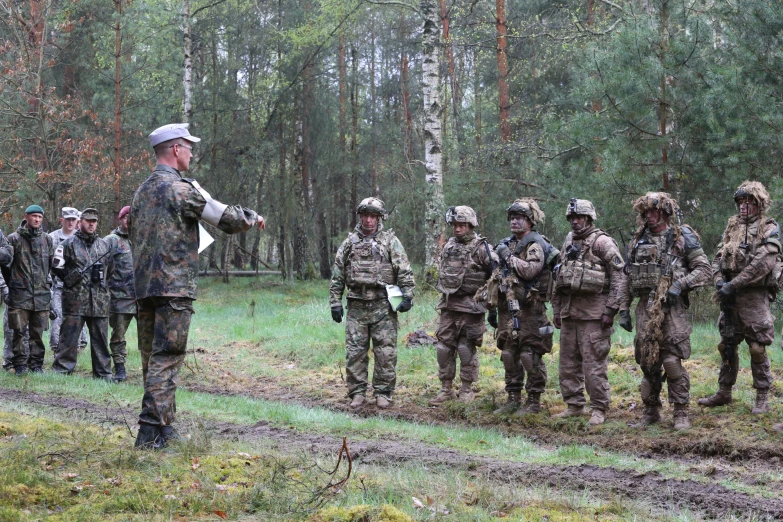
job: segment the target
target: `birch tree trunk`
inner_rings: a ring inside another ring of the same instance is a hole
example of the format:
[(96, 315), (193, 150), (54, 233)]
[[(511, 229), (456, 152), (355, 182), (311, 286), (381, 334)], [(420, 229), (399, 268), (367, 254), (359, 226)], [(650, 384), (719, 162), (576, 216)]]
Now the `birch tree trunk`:
[(183, 47), (184, 63), (183, 86), (184, 94), (183, 107), (183, 122), (189, 122), (192, 114), (192, 38), (191, 29), (190, 0), (182, 0), (183, 36)]
[(426, 199), (425, 208), (425, 271), (430, 279), (435, 273), (437, 261), (443, 243), (444, 226), (443, 219), (444, 202), (442, 173), (441, 118), (441, 88), (439, 54), (440, 37), (439, 24), (440, 20), (436, 0), (422, 0), (420, 5), (424, 21), (422, 41), (423, 47), (423, 61), (422, 65), (423, 81), (422, 91), (423, 95), (425, 120), (424, 127)]

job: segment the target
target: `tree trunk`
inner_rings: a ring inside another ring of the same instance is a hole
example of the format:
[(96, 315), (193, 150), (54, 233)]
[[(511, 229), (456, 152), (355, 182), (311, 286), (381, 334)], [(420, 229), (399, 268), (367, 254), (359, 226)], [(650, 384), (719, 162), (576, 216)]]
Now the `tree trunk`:
[(375, 71), (376, 61), (375, 16), (371, 14), (371, 21), (370, 34), (371, 38), (370, 65), (370, 109), (371, 113), (370, 122), (371, 148), (371, 166), (370, 170), (371, 196), (378, 196), (377, 164), (376, 163), (377, 154), (376, 119), (376, 100)]
[(443, 242), (444, 227), (443, 220), (444, 200), (443, 193), (441, 135), (441, 116), (440, 87), (439, 18), (436, 8), (435, 0), (422, 0), (420, 5), (424, 21), (422, 44), (422, 57), (424, 116), (425, 116), (424, 131), (426, 199), (425, 208), (425, 271), (432, 277)]
[(122, 7), (124, 0), (115, 0), (116, 17), (116, 22), (114, 27), (115, 33), (115, 81), (114, 132), (114, 174), (115, 178), (114, 183), (114, 220), (116, 225), (116, 218), (121, 208), (121, 189), (122, 169), (121, 150), (122, 122), (121, 99), (121, 67), (122, 45), (121, 21), (122, 19)]
[(509, 90), (507, 80), (508, 69), (507, 62), (507, 55), (506, 51), (507, 43), (506, 37), (507, 33), (507, 29), (505, 7), (505, 0), (496, 0), (497, 61), (498, 75), (498, 89), (499, 109), (500, 131), (500, 139), (503, 143), (509, 141), (511, 136), (510, 123), (510, 107)]
[(352, 73), (353, 79), (351, 95), (352, 115), (352, 137), (351, 144), (352, 158), (351, 181), (351, 205), (350, 207), (351, 219), (350, 229), (356, 228), (357, 220), (355, 211), (358, 205), (358, 165), (358, 55), (356, 48), (351, 48), (352, 64)]
[(407, 35), (407, 26), (404, 12), (401, 12), (400, 19), (401, 63), (400, 67), (401, 71), (401, 94), (404, 117), (404, 150), (408, 164), (414, 161), (413, 131), (412, 116), (410, 106), (409, 67), (409, 59), (406, 51)]
[[(346, 83), (345, 38), (344, 31), (341, 30), (339, 37), (338, 55), (339, 99), (339, 135), (340, 165), (342, 166), (347, 158), (346, 95)], [(334, 187), (337, 198), (334, 204), (336, 215), (333, 223), (339, 223), (340, 230), (345, 230), (349, 225), (348, 213), (346, 210), (347, 203), (346, 198), (346, 187), (344, 183), (344, 176), (347, 172), (343, 169)], [(338, 231), (334, 231), (334, 236)]]
[(183, 104), (183, 122), (189, 122), (192, 115), (192, 36), (191, 31), (190, 0), (182, 0), (183, 36), (184, 71), (183, 78), (183, 89), (184, 93)]
[(457, 76), (457, 72), (452, 43), (450, 36), (450, 25), (449, 10), (445, 0), (440, 0), (440, 6), (442, 25), (442, 32), (445, 49), (445, 54), (447, 62), (448, 77), (452, 100), (451, 99), (454, 134), (457, 142), (457, 148), (459, 152), (460, 164), (463, 168), (467, 159), (467, 155), (462, 143), (463, 131), (461, 120), (459, 116), (461, 105), (462, 97)]
[(666, 99), (667, 91), (667, 77), (665, 63), (665, 58), (669, 48), (669, 0), (663, 0), (661, 5), (660, 22), (660, 49), (659, 58), (662, 72), (660, 83), (659, 116), (659, 131), (664, 141), (662, 148), (662, 162), (663, 166), (662, 181), (662, 187), (664, 191), (669, 191), (668, 152), (667, 132), (668, 128), (667, 123), (667, 112), (669, 107)]
[(474, 80), (473, 84), (474, 94), (475, 134), (477, 149), (479, 153), (481, 152), (482, 142), (482, 105), (481, 88), (479, 64), (479, 50), (474, 48), (473, 57)]

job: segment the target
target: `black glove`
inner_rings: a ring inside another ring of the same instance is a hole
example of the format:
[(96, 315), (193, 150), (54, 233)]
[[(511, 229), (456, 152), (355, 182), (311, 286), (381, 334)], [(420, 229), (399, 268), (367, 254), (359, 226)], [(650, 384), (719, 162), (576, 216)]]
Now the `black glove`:
[(681, 295), (682, 285), (678, 279), (672, 283), (667, 292), (667, 297), (669, 301), (673, 301)]
[(608, 329), (612, 327), (614, 322), (614, 318), (613, 315), (606, 314), (602, 314), (601, 318), (600, 319), (601, 328), (604, 329)]
[(632, 319), (629, 310), (621, 310), (619, 313), (619, 320), (618, 322), (619, 326), (626, 330), (626, 331), (631, 332), (633, 329)]
[(338, 305), (331, 307), (331, 315), (333, 320), (337, 323), (341, 323), (343, 318), (343, 313), (344, 313), (342, 305)]
[(725, 283), (726, 282), (722, 279), (719, 279), (715, 284), (716, 290), (720, 290)]
[(721, 301), (725, 301), (731, 299), (735, 293), (734, 285), (730, 282), (722, 284), (718, 292), (718, 296)]
[(403, 313), (407, 312), (411, 309), (413, 305), (411, 297), (405, 296), (407, 297), (404, 297), (401, 303), (400, 303), (395, 311), (398, 312)]
[(58, 314), (55, 309), (50, 309), (49, 314), (49, 319), (53, 321), (57, 319), (58, 318)]
[(490, 310), (488, 313), (487, 317), (487, 321), (489, 325), (496, 329), (498, 328), (498, 313), (496, 309), (494, 310)]
[(500, 259), (507, 263), (507, 258), (511, 256), (511, 252), (508, 246), (504, 243), (501, 243), (497, 246), (496, 251)]

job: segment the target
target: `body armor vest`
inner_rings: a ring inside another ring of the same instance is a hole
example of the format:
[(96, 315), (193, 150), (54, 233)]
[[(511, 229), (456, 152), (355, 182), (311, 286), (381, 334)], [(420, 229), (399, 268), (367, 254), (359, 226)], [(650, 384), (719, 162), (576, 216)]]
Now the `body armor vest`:
[(388, 243), (391, 236), (391, 231), (382, 231), (374, 236), (364, 237), (354, 231), (350, 236), (351, 248), (348, 258), (349, 268), (347, 272), (346, 282), (349, 287), (362, 287), (366, 288), (383, 287), (388, 284), (395, 284), (396, 280), (393, 268), (391, 264)]
[(558, 271), (557, 278), (555, 284), (555, 289), (564, 293), (573, 295), (580, 294), (599, 294), (609, 290), (610, 281), (606, 274), (606, 264), (592, 252), (592, 246), (599, 237), (606, 235), (603, 231), (597, 230), (584, 240), (580, 248), (573, 243), (573, 238), (565, 245), (566, 253)]
[(472, 262), (473, 253), (487, 240), (477, 234), (474, 239), (466, 243), (461, 243), (454, 238), (450, 238), (443, 250), (441, 256), (437, 286), (438, 290), (447, 295), (472, 295), (486, 283), (488, 277), (486, 271)]
[[(547, 238), (535, 231), (531, 231), (524, 236), (514, 247), (514, 255), (518, 257), (525, 253), (528, 247), (532, 243), (536, 243), (541, 247), (544, 257), (544, 263), (541, 272), (532, 281), (528, 282), (520, 281), (514, 288), (515, 297), (522, 303), (532, 296), (529, 295), (530, 291), (537, 293), (540, 299), (548, 300), (548, 292), (552, 278), (552, 269), (558, 258), (559, 252), (548, 240)], [(501, 241), (510, 245), (513, 241), (516, 241), (515, 235)]]

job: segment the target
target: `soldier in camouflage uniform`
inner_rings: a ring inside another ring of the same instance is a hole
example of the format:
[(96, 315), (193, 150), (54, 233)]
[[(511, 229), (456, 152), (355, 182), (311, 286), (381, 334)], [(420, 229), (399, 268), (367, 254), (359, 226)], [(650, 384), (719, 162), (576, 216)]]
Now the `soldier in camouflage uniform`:
[[(0, 300), (3, 304), (8, 302), (9, 292), (3, 273), (6, 273), (10, 277), (10, 270), (8, 267), (13, 259), (13, 248), (9, 245), (7, 240), (0, 229)], [(13, 369), (13, 332), (8, 325), (8, 307), (7, 303), (3, 310), (3, 326), (4, 340), (3, 363), (3, 369), (8, 370)], [(29, 356), (29, 327), (25, 331), (24, 349), (26, 356)]]
[(613, 238), (594, 226), (596, 213), (592, 202), (573, 198), (569, 203), (566, 214), (572, 229), (566, 238), (561, 253), (561, 264), (557, 273), (552, 301), (555, 327), (561, 329), (559, 368), (560, 388), (568, 409), (552, 417), (559, 418), (583, 415), (585, 411), (585, 388), (590, 398), (592, 413), (589, 424), (602, 425), (610, 405), (610, 389), (607, 372), (614, 318), (620, 308), (623, 289), (627, 284), (623, 258)]
[[(39, 205), (32, 205), (25, 210), (25, 219), (16, 231), (8, 237), (8, 245), (13, 248), (13, 261), (10, 266), (10, 276), (6, 282), (9, 288), (9, 297), (7, 302), (9, 327), (13, 330), (13, 365), (17, 375), (26, 375), (28, 368), (33, 372), (42, 372), (45, 350), (42, 336), (47, 327), (50, 314), (51, 286), (50, 265), (53, 253), (51, 238), (41, 230), (44, 213)], [(28, 327), (30, 336), (28, 356), (25, 352), (24, 345), (25, 331)]]
[(119, 226), (110, 234), (104, 238), (112, 252), (107, 259), (108, 271), (108, 284), (110, 295), (110, 311), (109, 324), (112, 329), (110, 346), (114, 367), (114, 379), (117, 383), (127, 379), (125, 364), (127, 353), (125, 335), (131, 321), (137, 313), (133, 272), (133, 260), (128, 233), (128, 215), (130, 211), (130, 205), (121, 209), (118, 216)]
[[(497, 341), (505, 371), (506, 391), (508, 395), (507, 404), (495, 410), (496, 414), (513, 414), (518, 416), (541, 412), (540, 396), (545, 390), (547, 378), (547, 368), (541, 356), (552, 351), (552, 337), (554, 330), (546, 315), (546, 307), (551, 279), (551, 272), (559, 253), (544, 236), (535, 231), (535, 227), (546, 218), (535, 200), (528, 198), (517, 199), (507, 210), (507, 216), (512, 234), (497, 245), (496, 249), (502, 265), (495, 271), (493, 291), (497, 294), (499, 318), (494, 320), (498, 326)], [(527, 394), (525, 405), (521, 406), (521, 391), (524, 384)], [(525, 386), (525, 372), (528, 380)]]
[(754, 181), (745, 181), (735, 193), (734, 198), (739, 214), (730, 217), (712, 264), (713, 279), (721, 306), (719, 326), (721, 337), (718, 347), (722, 360), (718, 381), (719, 389), (713, 396), (697, 400), (699, 405), (711, 407), (732, 403), (732, 388), (736, 381), (739, 365), (738, 346), (744, 339), (749, 347), (753, 385), (756, 390), (756, 399), (752, 414), (763, 414), (769, 411), (767, 400), (773, 377), (766, 349), (774, 340), (774, 317), (771, 312), (770, 305), (777, 287), (776, 263), (781, 251), (780, 227), (776, 221), (766, 215), (771, 205), (771, 198), (762, 184)]
[[(62, 305), (62, 295), (63, 283), (57, 276), (53, 274), (52, 296), (51, 301), (51, 308), (58, 316), (51, 321), (50, 330), (50, 348), (54, 354), (58, 351), (61, 325), (63, 320)], [(70, 207), (62, 207), (60, 220), (61, 228), (52, 232), (49, 234), (53, 241), (53, 248), (56, 250), (59, 245), (68, 238), (72, 237), (79, 225), (80, 212), (76, 208)], [(86, 324), (81, 333), (79, 341), (79, 353), (88, 345)]]
[(96, 209), (88, 208), (83, 211), (79, 230), (57, 247), (52, 265), (55, 273), (63, 282), (62, 301), (63, 317), (59, 350), (56, 352), (52, 368), (57, 373), (72, 374), (77, 362), (79, 337), (85, 324), (89, 329), (93, 377), (111, 381), (111, 369), (108, 340), (109, 293), (106, 284), (106, 261), (110, 253), (109, 246), (97, 233), (98, 213)]
[(437, 357), (441, 387), (440, 393), (428, 403), (435, 407), (458, 397), (453, 388), (453, 381), (456, 375), (456, 357), (460, 358), (460, 371), (461, 387), (459, 391), (459, 401), (470, 402), (475, 398), (471, 384), (479, 379), (479, 359), (477, 355), (477, 347), (482, 345), (485, 328), (484, 317), (485, 307), (474, 299), (474, 295), (486, 282), (494, 267), (493, 253), (486, 240), (474, 231), (478, 224), (475, 210), (466, 206), (450, 207), (446, 214), (446, 222), (452, 226), (454, 235), (446, 244), (441, 254), (437, 287), (442, 294), (439, 304), (440, 315), (437, 333)]
[[(412, 306), (415, 286), (413, 273), (404, 248), (391, 229), (384, 229), (382, 222), (386, 214), (383, 201), (371, 197), (361, 201), (357, 209), (360, 220), (355, 229), (339, 247), (333, 267), (330, 288), (330, 307), (333, 320), (340, 323), (343, 317), (342, 296), (347, 285), (346, 354), (346, 366), (348, 394), (352, 399), (350, 406), (356, 410), (366, 404), (366, 398), (370, 343), (371, 339), (375, 362), (372, 384), (378, 408), (389, 408), (396, 383), (397, 339), (397, 312), (408, 312)], [(387, 298), (387, 285), (397, 285), (403, 294), (402, 302), (393, 311)]]
[(178, 371), (185, 358), (188, 334), (198, 282), (199, 221), (203, 220), (227, 233), (235, 233), (248, 230), (254, 226), (265, 228), (265, 219), (252, 210), (237, 206), (230, 207), (214, 199), (193, 179), (184, 178), (181, 173), (188, 170), (192, 155), (192, 146), (201, 140), (189, 134), (187, 124), (170, 124), (157, 129), (149, 135), (150, 143), (154, 149), (157, 164), (151, 175), (137, 190), (132, 200), (128, 223), (130, 241), (133, 246), (134, 276), (138, 311), (137, 324), (145, 389), (139, 421), (140, 427), (135, 445), (141, 448), (159, 448), (178, 436), (171, 426), (176, 412), (175, 399)]
[(711, 278), (711, 266), (701, 247), (698, 235), (690, 226), (673, 223), (672, 218), (679, 209), (677, 202), (664, 192), (650, 192), (635, 201), (633, 207), (637, 214), (637, 230), (629, 245), (629, 257), (627, 267), (628, 283), (623, 289), (619, 325), (629, 331), (633, 330), (629, 308), (634, 298), (639, 297), (636, 314), (635, 358), (643, 373), (641, 388), (642, 401), (645, 406), (644, 413), (636, 427), (643, 427), (660, 421), (661, 393), (664, 374), (668, 385), (668, 401), (673, 405), (674, 428), (678, 430), (691, 428), (688, 417), (690, 381), (689, 375), (681, 362), (691, 356), (690, 336), (692, 329), (686, 311), (689, 305), (688, 294), (691, 290), (705, 285)]

